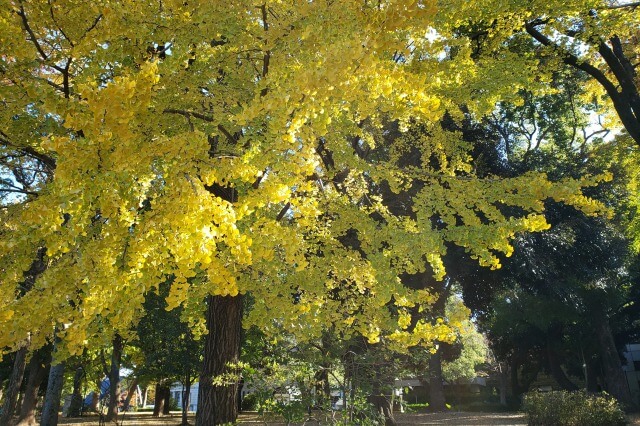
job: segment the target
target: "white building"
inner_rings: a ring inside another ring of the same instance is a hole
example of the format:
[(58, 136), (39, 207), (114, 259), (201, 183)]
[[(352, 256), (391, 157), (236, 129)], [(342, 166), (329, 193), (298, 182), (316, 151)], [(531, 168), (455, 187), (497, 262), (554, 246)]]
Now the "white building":
[[(183, 408), (182, 407), (182, 398), (185, 388), (181, 383), (177, 382), (171, 386), (170, 390), (171, 398), (176, 401), (179, 409)], [(199, 387), (199, 383), (197, 381), (191, 385), (190, 390), (189, 404), (188, 411), (196, 412), (197, 408)], [(242, 388), (241, 393), (242, 399), (248, 394), (252, 392), (252, 389), (245, 383)]]
[(640, 402), (640, 344), (630, 344), (626, 345), (624, 354), (627, 360), (627, 364), (623, 366), (631, 394), (636, 402)]
[[(178, 382), (173, 384), (170, 389), (171, 398), (176, 401), (179, 409), (183, 408), (182, 407), (182, 399), (185, 388), (182, 384)], [(195, 412), (197, 409), (198, 395), (199, 387), (199, 383), (197, 382), (191, 385), (189, 395), (189, 404), (188, 411)]]

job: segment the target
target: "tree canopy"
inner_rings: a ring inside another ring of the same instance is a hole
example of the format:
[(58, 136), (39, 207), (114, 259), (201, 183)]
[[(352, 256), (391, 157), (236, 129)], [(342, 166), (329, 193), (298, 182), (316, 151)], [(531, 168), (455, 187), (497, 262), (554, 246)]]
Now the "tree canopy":
[[(43, 345), (59, 325), (60, 353), (79, 354), (86, 345), (108, 342), (115, 332), (126, 337), (139, 316), (146, 294), (171, 278), (168, 307), (182, 306), (195, 325), (203, 328), (202, 305), (207, 295), (253, 294), (256, 301), (249, 320), (267, 329), (275, 317), (290, 330), (317, 337), (327, 323), (375, 342), (385, 333), (402, 345), (428, 344), (454, 334), (447, 325), (411, 318), (411, 313), (428, 308), (435, 298), (425, 289), (402, 286), (400, 274), (428, 271), (438, 280), (444, 277), (443, 257), (450, 243), (460, 246), (482, 265), (499, 268), (499, 254), (510, 256), (512, 238), (519, 232), (545, 230), (544, 201), (551, 198), (591, 213), (602, 212), (602, 205), (582, 195), (582, 189), (609, 178), (606, 174), (553, 181), (537, 171), (508, 179), (475, 175), (468, 141), (440, 124), (447, 113), (455, 122), (491, 113), (497, 99), (515, 99), (515, 87), (544, 87), (545, 73), (526, 66), (505, 48), (494, 60), (476, 58), (470, 39), (456, 35), (465, 26), (451, 11), (482, 23), (485, 17), (472, 3), (439, 5), (423, 1), (254, 3), (185, 2), (181, 1), (111, 3), (107, 1), (5, 1), (0, 4), (0, 92), (4, 100), (0, 107), (3, 205), (0, 238), (0, 349), (10, 351), (30, 340), (32, 347)], [(407, 215), (392, 211), (378, 189), (384, 186), (413, 197)], [(422, 157), (419, 168), (401, 161), (413, 155)], [(386, 123), (394, 123), (398, 131), (391, 140)], [(500, 18), (490, 36), (504, 27)], [(391, 149), (375, 149), (386, 139)], [(380, 309), (392, 302), (396, 310)]]

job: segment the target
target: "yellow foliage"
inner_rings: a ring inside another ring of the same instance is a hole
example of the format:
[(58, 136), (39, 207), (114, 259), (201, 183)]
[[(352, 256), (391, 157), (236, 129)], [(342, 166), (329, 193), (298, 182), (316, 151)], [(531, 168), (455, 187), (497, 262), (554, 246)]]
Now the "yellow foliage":
[[(443, 132), (439, 123), (445, 112), (465, 102), (478, 117), (495, 105), (496, 100), (530, 83), (529, 75), (487, 86), (481, 99), (473, 91), (492, 73), (505, 70), (496, 63), (473, 63), (468, 45), (461, 45), (456, 63), (441, 60), (446, 45), (426, 34), (442, 20), (435, 1), (392, 0), (374, 3), (358, 1), (268, 2), (263, 10), (250, 1), (218, 2), (150, 1), (120, 2), (75, 0), (18, 2), (1, 0), (0, 9), (0, 129), (3, 135), (55, 160), (55, 172), (38, 187), (38, 196), (0, 211), (0, 353), (16, 347), (31, 333), (33, 345), (44, 344), (56, 324), (68, 325), (62, 337), (70, 355), (116, 331), (125, 335), (139, 316), (145, 294), (170, 279), (169, 309), (184, 304), (195, 322), (204, 296), (253, 293), (256, 303), (247, 321), (269, 329), (275, 320), (301, 336), (313, 337), (332, 323), (346, 334), (361, 333), (373, 343), (388, 336), (403, 346), (451, 340), (461, 319), (439, 324), (410, 317), (410, 308), (424, 314), (436, 300), (428, 291), (403, 288), (398, 276), (431, 270), (439, 280), (446, 274), (442, 260), (448, 241), (466, 248), (480, 263), (497, 269), (500, 255), (511, 255), (514, 234), (546, 229), (542, 202), (551, 198), (596, 214), (604, 208), (581, 194), (582, 187), (598, 183), (598, 178), (552, 183), (543, 175), (533, 174), (513, 179), (476, 179), (470, 161), (469, 146), (457, 132)], [(404, 193), (419, 180), (411, 215), (396, 215), (373, 188), (387, 183), (396, 194)], [(370, 161), (356, 152), (383, 145), (386, 123), (397, 122), (401, 131), (384, 160)], [(47, 269), (27, 292), (19, 290), (38, 248), (47, 247)], [(418, 169), (397, 164), (414, 147), (430, 167)], [(500, 206), (518, 206), (524, 215), (507, 218)], [(391, 304), (401, 309), (398, 318), (385, 308)]]

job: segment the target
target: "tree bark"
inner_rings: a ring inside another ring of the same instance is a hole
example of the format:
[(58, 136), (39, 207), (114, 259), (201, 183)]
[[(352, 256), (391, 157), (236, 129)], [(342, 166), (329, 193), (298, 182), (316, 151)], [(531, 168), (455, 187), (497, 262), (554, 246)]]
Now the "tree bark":
[(565, 390), (570, 391), (575, 391), (580, 388), (572, 382), (567, 376), (562, 368), (559, 356), (556, 350), (553, 346), (552, 337), (550, 337), (547, 342), (547, 358), (551, 373), (553, 377), (560, 387)]
[(123, 408), (126, 412), (130, 409), (131, 400), (137, 389), (137, 386), (139, 382), (139, 380), (136, 376), (133, 380), (128, 388), (127, 393), (126, 399), (125, 399)]
[(385, 426), (396, 426), (397, 424), (393, 415), (393, 409), (392, 404), (390, 399), (383, 395), (370, 395), (366, 398), (368, 402), (374, 405), (375, 409), (379, 414), (385, 418)]
[(82, 367), (78, 367), (75, 372), (73, 382), (73, 390), (71, 400), (68, 411), (67, 416), (71, 418), (80, 417), (82, 413), (82, 408), (83, 400), (82, 396), (81, 391), (82, 380), (84, 376), (84, 370)]
[(171, 398), (170, 383), (163, 389), (164, 393), (163, 398), (164, 399), (164, 403), (162, 413), (164, 415), (170, 415), (171, 403)]
[(188, 412), (190, 400), (191, 378), (190, 374), (185, 375), (184, 388), (182, 395), (182, 426), (186, 426), (189, 425), (188, 420)]
[(596, 322), (595, 327), (595, 331), (600, 347), (600, 353), (602, 362), (605, 390), (609, 393), (628, 409), (633, 409), (637, 408), (637, 404), (633, 399), (630, 392), (625, 375), (622, 369), (622, 364), (611, 331), (609, 321), (605, 312), (600, 309), (595, 309), (593, 317)]
[(329, 380), (328, 367), (328, 363), (322, 363), (321, 368), (314, 373), (314, 383), (316, 398), (316, 404), (318, 407), (325, 408), (331, 404), (331, 400)]
[(500, 405), (505, 406), (507, 405), (507, 382), (508, 382), (506, 365), (500, 364), (498, 373), (499, 377), (499, 389)]
[(230, 371), (228, 365), (238, 363), (241, 339), (242, 310), (243, 300), (241, 296), (208, 296), (207, 321), (208, 334), (205, 341), (204, 359), (200, 377), (199, 386), (198, 406), (196, 420), (196, 426), (209, 426), (235, 422), (238, 414), (236, 399), (238, 380), (231, 380), (227, 383), (215, 384), (213, 380)]
[[(436, 412), (445, 411), (446, 407), (446, 403), (445, 399), (442, 366), (442, 356), (443, 348), (441, 344), (437, 348), (436, 352), (429, 358), (429, 385), (430, 395), (429, 406), (430, 410)], [(448, 279), (439, 291), (438, 299), (433, 306), (433, 314), (435, 318), (444, 318), (446, 313), (446, 303), (449, 295), (450, 285)], [(435, 343), (438, 344), (437, 340)]]
[(38, 400), (38, 394), (40, 386), (47, 373), (47, 366), (51, 363), (51, 346), (46, 346), (36, 351), (32, 356), (28, 366), (29, 373), (20, 411), (20, 415), (18, 421), (18, 426), (33, 426), (37, 424), (36, 419), (36, 408)]
[(431, 411), (437, 412), (446, 410), (446, 403), (444, 393), (443, 375), (442, 370), (441, 347), (439, 347), (437, 351), (429, 358), (429, 384), (430, 394), (429, 407)]
[(154, 407), (153, 416), (156, 417), (166, 414), (166, 409), (169, 405), (169, 401), (166, 396), (170, 394), (170, 387), (168, 383), (161, 381), (156, 384), (155, 394), (154, 399)]
[[(18, 405), (18, 396), (23, 379), (26, 362), (28, 339), (26, 344), (16, 352), (14, 360), (14, 365), (0, 416), (0, 425), (7, 425), (14, 414)], [(38, 276), (46, 270), (46, 248), (42, 247), (37, 250), (35, 258), (31, 264), (29, 269), (24, 274), (24, 279), (18, 297), (24, 296), (33, 286)]]
[(586, 387), (587, 392), (593, 393), (598, 392), (598, 360), (590, 359), (586, 361), (585, 370), (586, 368), (586, 375), (585, 379)]
[(118, 414), (118, 406), (119, 398), (118, 391), (120, 379), (120, 366), (124, 344), (121, 336), (116, 333), (113, 339), (112, 344), (111, 368), (109, 374), (109, 400), (108, 409), (105, 421), (110, 422), (116, 419)]
[(42, 414), (40, 426), (57, 426), (58, 422), (58, 417), (60, 406), (61, 393), (64, 381), (64, 375), (65, 363), (61, 362), (51, 367), (48, 382)]
[(26, 346), (19, 349), (15, 354), (14, 362), (12, 371), (4, 402), (2, 406), (2, 412), (0, 416), (0, 425), (8, 425), (12, 417), (16, 411), (17, 406), (18, 394), (23, 380), (26, 364), (27, 348)]

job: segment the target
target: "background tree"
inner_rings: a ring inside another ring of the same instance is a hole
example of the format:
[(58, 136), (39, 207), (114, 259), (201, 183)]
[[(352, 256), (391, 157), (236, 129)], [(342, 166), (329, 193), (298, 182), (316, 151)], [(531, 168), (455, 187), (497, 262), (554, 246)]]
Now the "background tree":
[[(602, 121), (589, 123), (588, 114), (599, 109), (594, 101), (580, 86), (581, 79), (558, 73), (551, 84), (557, 91), (540, 96), (525, 92), (522, 105), (503, 105), (488, 122), (502, 138), (496, 149), (502, 159), (493, 166), (494, 173), (512, 175), (534, 170), (545, 171), (554, 179), (591, 173), (611, 172), (615, 180), (590, 191), (590, 195), (603, 201), (617, 213), (613, 220), (589, 218), (576, 211), (550, 202), (547, 217), (553, 228), (538, 235), (522, 235), (516, 239), (514, 256), (504, 262), (505, 268), (491, 279), (473, 267), (466, 272), (458, 268), (461, 280), (470, 280), (464, 296), (482, 315), (483, 309), (493, 310), (493, 339), (497, 352), (504, 354), (507, 348), (512, 364), (512, 385), (515, 395), (525, 391), (540, 369), (550, 372), (562, 388), (575, 389), (576, 385), (569, 380), (561, 365), (572, 371), (570, 364), (588, 366), (592, 373), (583, 372), (589, 388), (595, 389), (594, 359), (599, 361), (606, 372), (601, 384), (622, 401), (632, 406), (625, 379), (620, 373), (620, 359), (613, 340), (611, 323), (629, 295), (629, 242), (620, 231), (620, 225), (629, 208), (627, 188), (634, 175), (629, 166), (635, 162), (635, 150), (623, 136), (606, 141), (599, 137), (610, 132), (601, 126)], [(499, 283), (488, 287), (497, 291), (498, 301), (480, 300), (474, 288), (480, 280), (486, 283)], [(597, 330), (595, 341), (589, 342), (591, 333), (586, 330)], [(582, 369), (573, 367), (573, 374), (583, 375)], [(518, 380), (519, 370), (523, 374), (524, 384)], [(575, 324), (588, 324), (585, 331)], [(527, 372), (519, 369), (526, 364)], [(505, 297), (508, 303), (500, 302)]]
[(169, 283), (161, 286), (157, 294), (151, 293), (147, 295), (144, 305), (145, 313), (138, 324), (136, 333), (138, 337), (135, 343), (139, 350), (133, 374), (145, 380), (151, 380), (157, 382), (154, 415), (167, 414), (170, 406), (169, 395), (169, 388), (176, 381), (182, 382), (184, 389), (182, 400), (183, 424), (187, 424), (187, 414), (189, 407), (190, 387), (201, 366), (202, 340), (196, 340), (193, 332), (182, 318), (183, 311), (180, 307), (167, 312), (166, 297), (169, 291)]

